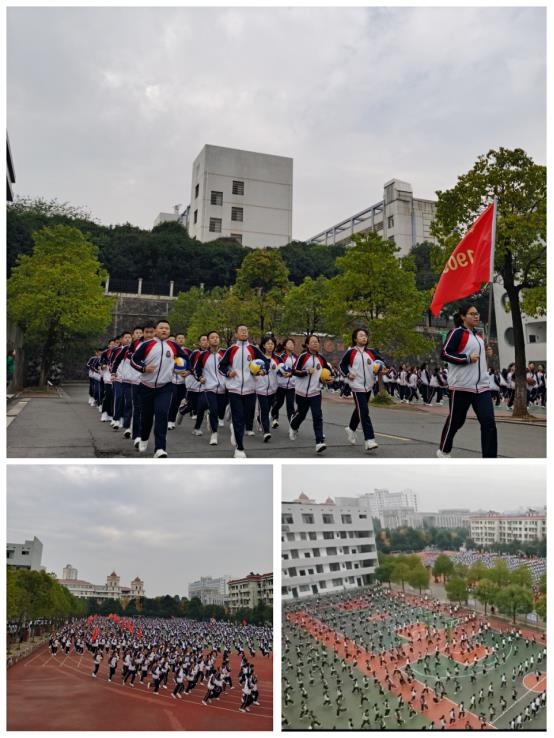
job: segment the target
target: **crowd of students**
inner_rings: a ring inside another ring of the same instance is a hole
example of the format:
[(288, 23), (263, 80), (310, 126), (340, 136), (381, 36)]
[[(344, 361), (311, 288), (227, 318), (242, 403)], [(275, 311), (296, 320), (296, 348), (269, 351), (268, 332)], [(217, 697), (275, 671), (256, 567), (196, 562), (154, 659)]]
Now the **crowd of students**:
[[(182, 619), (165, 620), (149, 618), (91, 617), (70, 622), (51, 634), (48, 645), (53, 658), (59, 653), (83, 655), (87, 651), (92, 659), (92, 676), (133, 688), (137, 687), (150, 690), (155, 695), (160, 695), (160, 689), (170, 690), (172, 699), (182, 699), (195, 690), (203, 692), (202, 704), (207, 706), (235, 687), (237, 681), (241, 695), (239, 710), (248, 713), (252, 706), (259, 705), (259, 683), (253, 662), (257, 654), (269, 658), (272, 648), (272, 629), (268, 627), (211, 622), (207, 623)], [(234, 650), (240, 657), (240, 666), (233, 675), (230, 659)]]

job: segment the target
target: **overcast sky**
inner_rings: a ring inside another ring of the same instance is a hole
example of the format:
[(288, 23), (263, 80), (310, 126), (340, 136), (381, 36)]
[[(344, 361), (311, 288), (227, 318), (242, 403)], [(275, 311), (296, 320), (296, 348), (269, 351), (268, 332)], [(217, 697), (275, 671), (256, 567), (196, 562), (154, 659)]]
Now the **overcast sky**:
[(16, 171), (16, 194), (58, 199), (88, 208), (105, 225), (126, 222), (150, 229), (158, 213), (190, 202), (191, 164), (205, 143), (294, 157), (293, 238), (305, 239), (381, 199), (384, 182), (394, 177), (412, 182), (415, 197), (433, 198), (435, 190), (451, 188), (482, 152), (499, 147), (523, 147), (538, 163), (545, 163), (546, 9), (525, 7), (469, 8), (46, 8), (8, 8), (8, 94), (7, 121)]
[(417, 493), (418, 510), (431, 512), (446, 508), (482, 509), (504, 511), (530, 507), (543, 507), (546, 503), (545, 465), (540, 463), (531, 465), (521, 463), (516, 465), (441, 464), (425, 465), (367, 465), (283, 466), (283, 501), (295, 500), (302, 491), (311, 499), (322, 502), (329, 496), (356, 496), (370, 492), (377, 488), (386, 488), (393, 492), (410, 489)]
[(241, 577), (252, 571), (259, 573), (272, 571), (272, 469), (268, 466), (169, 466), (165, 468), (136, 464), (132, 466), (8, 466), (8, 512), (7, 541), (17, 543), (37, 536), (43, 543), (43, 565), (61, 577), (63, 567), (70, 562), (78, 570), (79, 578), (98, 584), (104, 583), (113, 569), (121, 576), (121, 584), (127, 586), (137, 574), (144, 582), (147, 596), (170, 594), (188, 595), (188, 584), (202, 576), (224, 576)]

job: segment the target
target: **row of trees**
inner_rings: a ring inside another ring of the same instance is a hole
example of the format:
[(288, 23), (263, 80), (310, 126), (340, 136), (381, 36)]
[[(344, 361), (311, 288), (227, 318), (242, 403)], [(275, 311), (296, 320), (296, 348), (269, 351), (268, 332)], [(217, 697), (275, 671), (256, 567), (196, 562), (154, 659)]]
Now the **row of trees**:
[(151, 598), (143, 597), (126, 601), (86, 599), (74, 597), (67, 588), (61, 585), (46, 572), (7, 568), (7, 620), (13, 622), (25, 622), (38, 619), (55, 620), (63, 620), (73, 617), (81, 617), (93, 614), (106, 615), (113, 613), (130, 617), (138, 616), (166, 618), (177, 617), (185, 617), (196, 620), (206, 621), (211, 619), (260, 624), (272, 622), (272, 606), (262, 601), (254, 609), (244, 608), (232, 613), (226, 607), (215, 605), (203, 605), (199, 598), (190, 599), (167, 595)]
[(378, 551), (387, 554), (394, 552), (414, 552), (421, 551), (428, 547), (444, 550), (458, 550), (468, 539), (470, 531), (466, 528), (447, 529), (434, 527), (417, 529), (407, 526), (391, 529), (381, 529), (378, 520), (373, 519), (376, 524), (376, 545)]
[(429, 568), (425, 567), (420, 558), (416, 555), (407, 555), (401, 554), (396, 556), (388, 555), (379, 555), (379, 565), (376, 570), (375, 575), (377, 580), (382, 583), (388, 583), (389, 585), (393, 582), (401, 585), (404, 592), (406, 583), (412, 587), (419, 589), (420, 593), (429, 586), (430, 576)]

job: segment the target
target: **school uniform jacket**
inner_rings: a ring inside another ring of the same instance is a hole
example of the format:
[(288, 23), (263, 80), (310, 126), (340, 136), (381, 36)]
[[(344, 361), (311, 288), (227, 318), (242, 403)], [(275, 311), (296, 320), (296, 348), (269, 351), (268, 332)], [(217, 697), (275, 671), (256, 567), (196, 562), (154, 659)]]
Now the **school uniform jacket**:
[[(249, 364), (255, 359), (262, 359), (265, 364), (265, 370), (267, 371), (269, 367), (269, 361), (258, 347), (251, 344), (246, 341), (238, 341), (227, 349), (219, 365), (219, 372), (226, 377), (226, 384), (227, 390), (231, 393), (242, 395), (254, 394), (256, 390), (255, 380), (250, 371)], [(228, 376), (231, 371), (237, 372), (237, 375), (233, 377)]]
[(294, 353), (290, 355), (285, 352), (280, 355), (282, 365), (280, 366), (292, 375), (286, 378), (279, 373), (277, 375), (277, 384), (279, 388), (288, 389), (294, 389), (296, 380), (292, 374), (292, 370), (298, 358), (298, 356)]
[[(489, 390), (490, 386), (484, 342), (482, 338), (476, 331), (463, 327), (458, 327), (448, 335), (441, 351), (441, 358), (449, 364), (448, 383), (449, 389), (477, 393), (481, 393)], [(479, 353), (479, 361), (472, 363), (469, 359), (471, 353)]]
[[(340, 369), (351, 389), (357, 392), (369, 392), (373, 387), (376, 380), (376, 376), (373, 371), (373, 364), (375, 360), (384, 361), (383, 357), (374, 349), (366, 347), (362, 349), (355, 346), (348, 349), (343, 356), (340, 363)], [(355, 374), (354, 379), (347, 378), (349, 374)]]
[(278, 355), (274, 354), (269, 361), (269, 370), (264, 376), (255, 375), (255, 380), (256, 394), (266, 396), (275, 394), (277, 390), (277, 383), (278, 379), (277, 370), (278, 366), (283, 362)]
[(195, 377), (199, 380), (203, 377), (206, 381), (201, 387), (206, 391), (224, 394), (226, 390), (225, 380), (219, 372), (219, 368), (220, 362), (224, 355), (225, 351), (221, 349), (216, 352), (208, 350), (202, 351), (198, 356), (194, 366), (194, 371)]
[[(321, 354), (313, 354), (308, 351), (301, 353), (293, 369), (293, 373), (296, 378), (295, 391), (297, 395), (305, 397), (312, 397), (317, 395), (321, 392), (320, 383), (320, 379), (321, 371), (324, 367), (332, 373), (332, 368)], [(307, 373), (310, 368), (316, 369), (314, 373)]]
[[(174, 361), (177, 356), (189, 360), (189, 353), (172, 341), (153, 338), (142, 343), (133, 354), (131, 358), (131, 366), (141, 374), (141, 384), (154, 389), (164, 386), (172, 381), (174, 369)], [(152, 364), (156, 364), (156, 370), (152, 373), (145, 373), (145, 368)]]

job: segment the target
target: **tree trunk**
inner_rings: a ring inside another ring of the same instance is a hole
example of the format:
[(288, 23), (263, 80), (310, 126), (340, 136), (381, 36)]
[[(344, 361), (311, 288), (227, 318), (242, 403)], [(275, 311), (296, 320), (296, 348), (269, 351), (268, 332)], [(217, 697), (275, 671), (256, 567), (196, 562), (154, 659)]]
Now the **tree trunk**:
[(39, 380), (39, 386), (42, 386), (46, 385), (49, 370), (56, 323), (51, 320), (43, 346), (42, 351)]
[(513, 267), (511, 254), (508, 250), (504, 259), (502, 274), (504, 287), (509, 298), (512, 318), (515, 366), (515, 396), (512, 416), (516, 418), (530, 418), (527, 409), (526, 359), (524, 333), (522, 320), (519, 291), (514, 282)]

